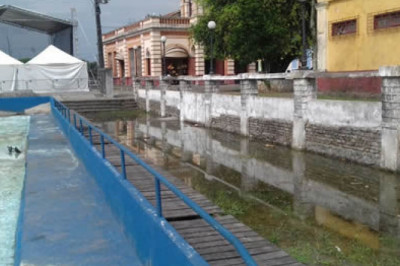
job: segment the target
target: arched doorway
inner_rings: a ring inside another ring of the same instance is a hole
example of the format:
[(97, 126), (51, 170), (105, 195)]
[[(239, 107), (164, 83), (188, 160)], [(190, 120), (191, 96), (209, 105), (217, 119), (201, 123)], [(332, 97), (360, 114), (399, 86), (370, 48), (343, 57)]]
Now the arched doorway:
[(174, 45), (170, 46), (166, 46), (166, 66), (167, 74), (172, 75), (170, 76), (188, 75), (189, 67), (189, 54), (186, 49), (178, 45)]

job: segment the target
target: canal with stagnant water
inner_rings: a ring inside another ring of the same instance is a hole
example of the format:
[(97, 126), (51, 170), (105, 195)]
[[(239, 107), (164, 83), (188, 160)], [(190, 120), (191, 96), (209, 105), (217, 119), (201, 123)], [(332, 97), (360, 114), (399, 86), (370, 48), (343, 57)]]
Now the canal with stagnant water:
[(397, 175), (364, 166), (322, 156), (316, 154), (295, 151), (288, 148), (251, 140), (224, 132), (204, 129), (196, 125), (180, 124), (178, 120), (171, 118), (163, 119), (147, 116), (142, 116), (136, 119), (104, 121), (95, 117), (89, 117), (97, 125), (147, 160), (160, 166), (181, 179), (188, 185), (205, 195), (229, 214), (233, 215), (270, 241), (282, 248), (299, 261), (313, 265), (400, 265), (400, 179)]

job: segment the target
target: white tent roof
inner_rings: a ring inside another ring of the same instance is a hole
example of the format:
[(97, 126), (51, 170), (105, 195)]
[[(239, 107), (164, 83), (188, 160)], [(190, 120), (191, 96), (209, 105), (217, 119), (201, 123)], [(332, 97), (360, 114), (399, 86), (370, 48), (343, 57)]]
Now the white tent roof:
[(0, 65), (22, 65), (23, 63), (12, 57), (6, 54), (0, 50)]
[(46, 49), (39, 54), (28, 62), (26, 64), (44, 65), (59, 64), (74, 64), (80, 63), (84, 62), (68, 54), (63, 51), (52, 45), (49, 45)]

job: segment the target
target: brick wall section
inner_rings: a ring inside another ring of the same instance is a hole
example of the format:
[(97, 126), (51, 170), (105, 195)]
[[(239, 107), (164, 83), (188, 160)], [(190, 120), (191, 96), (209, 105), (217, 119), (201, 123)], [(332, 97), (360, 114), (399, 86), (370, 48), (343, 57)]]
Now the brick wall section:
[(180, 110), (177, 108), (173, 106), (170, 106), (166, 105), (165, 112), (166, 110), (166, 114), (167, 116), (171, 116), (178, 117), (179, 119), (180, 114)]
[(137, 103), (139, 108), (143, 110), (146, 110), (146, 102), (145, 98), (138, 98)]
[(160, 112), (160, 103), (161, 102), (157, 101), (150, 100), (150, 108), (151, 112), (153, 112), (159, 114), (160, 114), (161, 110)]
[(356, 128), (352, 127), (337, 127), (317, 125), (310, 124), (306, 126), (306, 149), (316, 152), (337, 157), (339, 157), (366, 164), (375, 165), (379, 165), (381, 149), (381, 130), (379, 129)]
[(211, 127), (217, 129), (222, 130), (227, 132), (240, 134), (240, 117), (226, 115), (222, 115), (218, 117), (212, 117), (211, 123)]
[(292, 122), (285, 121), (281, 120), (270, 120), (250, 118), (249, 121), (249, 133), (251, 138), (253, 138), (271, 143), (275, 143), (285, 145), (290, 145), (292, 141), (292, 136), (293, 126)]

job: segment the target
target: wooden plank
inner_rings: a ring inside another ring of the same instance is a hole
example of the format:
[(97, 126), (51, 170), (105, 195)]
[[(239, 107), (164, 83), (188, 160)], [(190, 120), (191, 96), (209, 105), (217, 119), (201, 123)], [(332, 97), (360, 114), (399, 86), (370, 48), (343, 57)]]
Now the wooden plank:
[[(198, 215), (170, 190), (161, 184), (161, 192), (163, 208), (163, 214), (166, 219), (179, 219), (170, 223), (184, 238), (192, 246), (212, 265), (244, 265), (244, 262), (234, 247), (207, 223), (201, 219), (192, 219)], [(292, 259), (288, 254), (260, 236), (247, 226), (243, 224), (231, 215), (222, 215), (221, 209), (215, 205), (203, 195), (188, 186), (180, 179), (174, 176), (161, 167), (156, 165), (151, 162), (145, 161), (150, 165), (158, 172), (178, 188), (183, 193), (194, 201), (208, 213), (215, 216), (218, 222), (235, 235), (243, 244), (259, 265), (285, 265), (300, 266), (301, 264)], [(127, 178), (142, 194), (154, 207), (156, 203), (155, 186), (155, 178), (143, 168), (126, 155), (126, 164)], [(106, 156), (110, 163), (119, 171), (121, 171), (120, 152), (116, 146), (111, 144), (105, 144)], [(99, 135), (92, 138), (96, 148), (101, 151)]]

